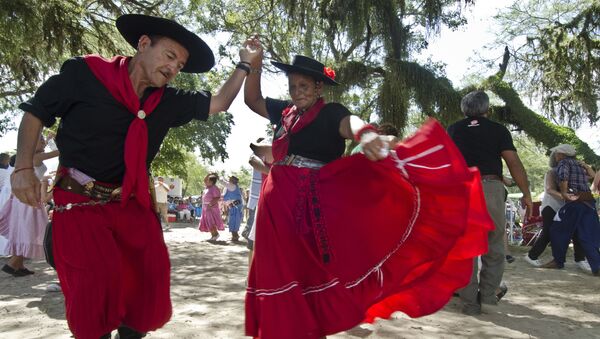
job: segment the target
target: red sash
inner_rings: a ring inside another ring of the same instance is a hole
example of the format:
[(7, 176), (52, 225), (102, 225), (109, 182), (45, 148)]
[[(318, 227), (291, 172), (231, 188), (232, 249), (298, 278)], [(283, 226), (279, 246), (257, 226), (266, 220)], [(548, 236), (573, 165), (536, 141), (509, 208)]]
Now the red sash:
[(293, 134), (298, 132), (311, 123), (318, 115), (321, 110), (325, 105), (325, 101), (320, 97), (311, 108), (303, 113), (298, 110), (296, 106), (288, 107), (282, 111), (282, 128), (283, 134), (278, 137), (276, 135), (272, 145), (272, 151), (275, 162), (283, 160), (287, 154), (289, 145), (289, 135)]
[(137, 201), (144, 207), (150, 207), (150, 199), (146, 164), (148, 141), (148, 132), (145, 117), (152, 113), (160, 101), (165, 87), (157, 89), (145, 100), (144, 104), (140, 106), (140, 101), (132, 85), (128, 71), (129, 57), (116, 56), (109, 60), (97, 55), (86, 55), (84, 59), (94, 75), (101, 82), (117, 101), (124, 105), (137, 118), (133, 120), (129, 127), (125, 141), (124, 160), (126, 169), (123, 181), (121, 205), (125, 206), (130, 195), (134, 194)]

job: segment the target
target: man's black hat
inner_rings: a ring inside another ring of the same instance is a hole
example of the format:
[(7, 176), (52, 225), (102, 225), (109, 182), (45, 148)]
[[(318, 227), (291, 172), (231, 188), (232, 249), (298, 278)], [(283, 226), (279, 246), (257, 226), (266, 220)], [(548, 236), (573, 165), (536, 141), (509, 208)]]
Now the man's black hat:
[(338, 85), (340, 84), (330, 77), (325, 73), (325, 66), (321, 63), (311, 58), (304, 56), (300, 55), (296, 55), (293, 60), (292, 64), (287, 64), (279, 62), (271, 62), (274, 66), (282, 70), (287, 74), (292, 73), (298, 73), (310, 76), (314, 78), (318, 81), (322, 81), (327, 84), (332, 85)]
[(116, 21), (116, 26), (127, 42), (135, 48), (137, 48), (139, 38), (143, 35), (158, 35), (167, 37), (176, 41), (186, 48), (189, 54), (188, 60), (181, 71), (188, 73), (199, 73), (206, 72), (214, 66), (215, 62), (213, 53), (209, 46), (198, 36), (176, 22), (168, 19), (158, 17), (136, 14), (127, 14), (119, 17)]

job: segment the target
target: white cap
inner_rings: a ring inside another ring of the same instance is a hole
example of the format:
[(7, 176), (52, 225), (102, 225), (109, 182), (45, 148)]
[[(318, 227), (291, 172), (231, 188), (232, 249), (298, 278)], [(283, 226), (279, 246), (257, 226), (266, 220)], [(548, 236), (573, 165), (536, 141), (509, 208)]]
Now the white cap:
[(561, 144), (559, 145), (554, 147), (550, 149), (552, 152), (564, 154), (567, 156), (575, 156), (576, 154), (576, 150), (572, 145), (568, 144)]

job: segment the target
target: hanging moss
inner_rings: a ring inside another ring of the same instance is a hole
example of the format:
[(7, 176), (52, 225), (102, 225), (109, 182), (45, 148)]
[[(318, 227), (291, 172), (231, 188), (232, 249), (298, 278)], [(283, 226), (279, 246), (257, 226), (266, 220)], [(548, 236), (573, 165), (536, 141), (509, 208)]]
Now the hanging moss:
[(600, 158), (589, 146), (589, 145), (579, 138), (571, 128), (555, 125), (546, 118), (534, 112), (525, 105), (511, 85), (503, 81), (497, 76), (493, 76), (483, 83), (483, 87), (490, 90), (501, 98), (506, 103), (506, 108), (502, 110), (495, 110), (492, 114), (495, 118), (506, 123), (513, 124), (526, 133), (537, 142), (542, 143), (545, 147), (550, 148), (563, 143), (572, 144), (577, 150), (579, 155), (587, 162), (596, 166), (600, 166)]
[(584, 120), (594, 123), (599, 121), (598, 104), (600, 89), (600, 41), (598, 40), (600, 28), (600, 2), (594, 0), (578, 9), (575, 16), (563, 15), (542, 27), (535, 30), (528, 38), (526, 46), (528, 50), (519, 56), (528, 66), (525, 79), (531, 78), (529, 85), (541, 99), (544, 110), (548, 116), (552, 116), (566, 122), (571, 126), (576, 127)]
[(451, 82), (446, 77), (438, 77), (430, 70), (414, 62), (402, 62), (400, 68), (403, 73), (406, 80), (406, 85), (410, 88), (414, 95), (415, 102), (425, 115), (432, 116), (439, 120), (444, 124), (447, 124), (461, 118), (460, 105), (461, 95), (452, 86)]
[(397, 127), (400, 133), (405, 129), (407, 122), (408, 109), (410, 98), (410, 89), (406, 86), (407, 82), (400, 62), (389, 61), (387, 67), (387, 71), (383, 79), (383, 82), (379, 90), (378, 101), (378, 109), (382, 120), (391, 123)]

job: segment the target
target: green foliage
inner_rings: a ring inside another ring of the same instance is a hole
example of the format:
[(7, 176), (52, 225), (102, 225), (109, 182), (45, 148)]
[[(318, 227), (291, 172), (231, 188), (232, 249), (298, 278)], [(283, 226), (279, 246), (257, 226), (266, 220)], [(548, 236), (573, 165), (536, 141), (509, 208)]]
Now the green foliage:
[(383, 84), (380, 90), (378, 104), (382, 120), (393, 124), (396, 126), (401, 126), (398, 131), (402, 131), (406, 125), (407, 115), (408, 115), (409, 97), (410, 92), (405, 78), (406, 74), (401, 69), (401, 62), (393, 62), (393, 64), (388, 66), (388, 73), (384, 79)]
[[(12, 127), (9, 123), (17, 105), (32, 95), (39, 84), (50, 75), (57, 72), (62, 62), (71, 56), (95, 53), (107, 56), (118, 54), (129, 55), (134, 51), (122, 38), (115, 28), (114, 19), (123, 13), (139, 13), (156, 15), (166, 17), (176, 17), (178, 21), (194, 27), (196, 23), (192, 17), (181, 15), (187, 12), (186, 5), (187, 1), (136, 1), (48, 0), (44, 1), (28, 0), (16, 0), (12, 1), (0, 1), (0, 102), (0, 136)], [(190, 152), (199, 151), (202, 157), (210, 162), (228, 157), (224, 146), (227, 135), (231, 132), (232, 116), (227, 114), (209, 118), (208, 122), (195, 122), (170, 131), (153, 165), (153, 170), (158, 173), (186, 178), (189, 160), (186, 155)], [(179, 88), (191, 90), (201, 88), (217, 88), (224, 79), (224, 74), (215, 74), (210, 73), (207, 77), (180, 73), (173, 85)]]
[(223, 160), (227, 158), (227, 153), (225, 149), (226, 139), (231, 131), (231, 126), (233, 123), (233, 118), (231, 114), (225, 113), (226, 114), (212, 115), (207, 122), (203, 122), (195, 120), (181, 127), (175, 128), (170, 130), (161, 147), (159, 153), (152, 163), (152, 168), (153, 172), (169, 174), (184, 178), (187, 170), (186, 154), (190, 152), (199, 151), (201, 157), (211, 163), (218, 159)]
[[(516, 132), (518, 133), (513, 133), (513, 142), (517, 150), (519, 157), (523, 164), (528, 176), (530, 186), (530, 190), (536, 194), (540, 194), (544, 189), (544, 176), (549, 168), (547, 152), (547, 148), (530, 137), (523, 133)], [(520, 191), (517, 186), (508, 188), (510, 193), (519, 193)], [(505, 176), (509, 175), (510, 173), (505, 165), (503, 172)]]
[[(427, 46), (426, 40), (429, 35), (436, 33), (441, 25), (456, 27), (464, 23), (461, 1), (453, 0), (401, 1), (367, 0), (285, 0), (277, 2), (271, 0), (251, 1), (222, 1), (217, 5), (198, 0), (190, 2), (195, 9), (206, 3), (209, 13), (196, 14), (199, 22), (208, 16), (212, 19), (211, 24), (205, 23), (204, 28), (214, 27), (218, 31), (232, 33), (230, 41), (240, 41), (254, 32), (260, 33), (267, 58), (289, 62), (293, 54), (302, 54), (311, 56), (334, 68), (341, 86), (327, 90), (330, 98), (357, 109), (356, 113), (367, 118), (373, 113), (383, 120), (395, 123), (401, 130), (405, 127), (409, 103), (424, 104), (423, 109), (428, 114), (446, 112), (444, 103), (432, 103), (422, 91), (414, 92), (406, 89), (420, 87), (423, 80), (408, 73), (412, 68), (397, 66), (401, 62), (407, 62), (411, 55)], [(222, 53), (235, 57), (224, 47)], [(264, 64), (268, 71), (273, 71), (269, 64)], [(418, 100), (413, 100), (416, 94), (420, 95)]]
[(103, 55), (123, 54), (127, 45), (114, 26), (114, 18), (124, 13), (166, 13), (171, 6), (180, 4), (180, 0), (166, 4), (162, 1), (129, 1), (123, 2), (80, 0), (47, 0), (43, 1), (31, 0), (12, 0), (0, 2), (0, 87), (0, 135), (13, 126), (2, 123), (9, 120), (18, 104), (33, 94), (40, 82), (59, 69), (61, 63), (72, 56), (96, 53)]
[(500, 76), (496, 75), (491, 77), (481, 85), (482, 87), (490, 90), (500, 97), (504, 102), (506, 106), (501, 108), (496, 108), (492, 115), (499, 120), (505, 123), (514, 125), (525, 132), (537, 142), (543, 144), (546, 148), (550, 148), (562, 143), (568, 143), (573, 145), (577, 150), (579, 155), (587, 162), (596, 166), (600, 165), (600, 157), (583, 141), (579, 139), (571, 128), (553, 124), (546, 118), (529, 109), (522, 101), (517, 93), (510, 84), (504, 82)]
[[(230, 134), (234, 119), (230, 113), (211, 115), (207, 121), (201, 121), (195, 120), (181, 127), (170, 129), (162, 145), (159, 153), (153, 162), (152, 167), (153, 171), (165, 171), (170, 174), (184, 178), (186, 169), (186, 154), (192, 152), (199, 152), (201, 158), (206, 160), (210, 163), (217, 160), (223, 160), (229, 157), (225, 148), (227, 136)], [(175, 87), (184, 90), (193, 90), (199, 88), (216, 88), (217, 84), (223, 81), (223, 75), (211, 74), (206, 78), (201, 75), (180, 73), (172, 84)]]
[(565, 122), (574, 127), (578, 127), (583, 120), (588, 120), (591, 124), (597, 122), (600, 118), (598, 114), (598, 103), (600, 92), (600, 2), (596, 0), (567, 0), (535, 1), (517, 1), (506, 10), (500, 13), (496, 18), (501, 27), (497, 45), (517, 45), (510, 53), (515, 56), (513, 65), (514, 71), (510, 80), (514, 81), (516, 88), (536, 98), (541, 98), (545, 115), (557, 122)]
[(204, 178), (208, 173), (208, 169), (200, 163), (195, 155), (189, 152), (186, 157), (186, 176), (184, 182), (183, 196), (202, 195), (204, 188)]
[(252, 172), (250, 168), (243, 167), (238, 170), (233, 172), (232, 175), (236, 176), (239, 180), (238, 185), (242, 191), (243, 194), (247, 189), (249, 189), (250, 188), (252, 176)]
[[(115, 30), (113, 19), (123, 13), (146, 13), (175, 18), (201, 34), (218, 34), (219, 40), (228, 39), (217, 51), (221, 61), (230, 59), (232, 65), (238, 60), (237, 49), (241, 41), (254, 32), (260, 33), (267, 59), (289, 62), (294, 54), (310, 55), (335, 69), (341, 86), (328, 89), (328, 97), (345, 104), (364, 119), (392, 122), (402, 131), (412, 123), (421, 121), (428, 115), (447, 123), (460, 118), (459, 100), (471, 87), (456, 91), (444, 76), (442, 66), (431, 63), (420, 65), (411, 61), (411, 56), (426, 47), (428, 38), (443, 26), (456, 28), (465, 23), (461, 8), (474, 1), (444, 0), (227, 0), (123, 1), (101, 0), (13, 0), (0, 3), (0, 135), (9, 127), (6, 123), (16, 104), (32, 94), (36, 86), (50, 74), (55, 73), (63, 60), (71, 56), (94, 52), (106, 55), (125, 54), (132, 51)], [(505, 18), (505, 32), (500, 39), (521, 36), (530, 37), (521, 47), (512, 51), (517, 60), (508, 75), (515, 78), (515, 88), (503, 81), (504, 71), (477, 86), (494, 91), (504, 102), (504, 106), (496, 107), (494, 113), (499, 120), (517, 127), (548, 148), (562, 142), (574, 143), (588, 162), (599, 164), (598, 158), (570, 129), (554, 125), (525, 106), (515, 90), (525, 90), (525, 94), (542, 95), (549, 116), (558, 120), (565, 119), (575, 126), (585, 117), (590, 121), (597, 121), (598, 79), (598, 0), (554, 0), (550, 2), (533, 1), (517, 3), (498, 19)], [(196, 122), (170, 131), (153, 165), (153, 172), (185, 178), (196, 165), (189, 158), (190, 152), (198, 152), (210, 162), (227, 156), (224, 146), (232, 124), (231, 115), (218, 115), (203, 123)], [(212, 72), (205, 76), (179, 75), (175, 86), (188, 89), (217, 88), (225, 76)], [(275, 71), (269, 63), (265, 63), (265, 72)]]

